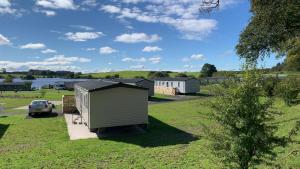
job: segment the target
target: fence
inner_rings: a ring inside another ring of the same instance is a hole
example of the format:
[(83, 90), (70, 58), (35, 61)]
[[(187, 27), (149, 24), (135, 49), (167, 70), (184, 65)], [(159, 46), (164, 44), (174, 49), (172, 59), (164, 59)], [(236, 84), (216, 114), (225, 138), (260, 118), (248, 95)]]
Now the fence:
[(177, 95), (177, 91), (176, 88), (170, 87), (156, 86), (154, 87), (155, 93), (167, 95), (175, 95), (173, 96)]
[(72, 113), (76, 107), (75, 106), (75, 96), (73, 95), (63, 95), (62, 98), (62, 109), (63, 113)]

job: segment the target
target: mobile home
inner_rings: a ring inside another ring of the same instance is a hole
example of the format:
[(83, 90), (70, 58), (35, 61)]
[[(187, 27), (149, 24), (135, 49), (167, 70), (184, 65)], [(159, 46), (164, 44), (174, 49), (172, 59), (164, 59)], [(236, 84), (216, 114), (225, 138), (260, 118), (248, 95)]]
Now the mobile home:
[(177, 93), (186, 94), (191, 93), (195, 93), (199, 92), (200, 88), (200, 81), (194, 78), (184, 77), (173, 78), (167, 77), (163, 77), (161, 78), (156, 78), (154, 79), (155, 83), (154, 85), (158, 87), (173, 88), (175, 88)]
[(87, 124), (88, 128), (92, 131), (96, 129), (119, 126), (135, 125), (139, 125), (146, 126), (148, 123), (148, 89), (133, 85), (116, 82), (108, 80), (93, 80), (89, 81), (81, 82), (75, 84), (75, 94), (76, 106), (82, 116), (83, 121)]

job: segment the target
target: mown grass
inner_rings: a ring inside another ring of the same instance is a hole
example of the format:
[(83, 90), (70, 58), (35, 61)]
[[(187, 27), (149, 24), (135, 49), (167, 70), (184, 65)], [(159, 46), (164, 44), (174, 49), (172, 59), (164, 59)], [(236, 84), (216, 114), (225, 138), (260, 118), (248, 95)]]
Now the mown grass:
[[(149, 131), (143, 134), (114, 137), (103, 139), (93, 139), (70, 141), (68, 137), (66, 125), (63, 117), (34, 119), (24, 119), (24, 115), (17, 115), (0, 118), (0, 168), (117, 168), (195, 168), (222, 168), (224, 167), (220, 162), (208, 149), (209, 142), (206, 137), (205, 126), (213, 127), (214, 123), (208, 117), (209, 109), (206, 105), (206, 99), (198, 100), (151, 105), (149, 106), (150, 124)], [(277, 116), (273, 122), (279, 126), (278, 135), (285, 136), (300, 118), (300, 105), (290, 107), (286, 107), (280, 100), (276, 100), (276, 107), (284, 113)], [(273, 150), (278, 156), (276, 162), (280, 164), (284, 168), (300, 168), (300, 158), (299, 154), (287, 155), (292, 151), (300, 148), (300, 137), (299, 135), (294, 138), (294, 142), (289, 144), (285, 147), (279, 147)], [(274, 168), (274, 166), (268, 166), (262, 165), (258, 168)]]

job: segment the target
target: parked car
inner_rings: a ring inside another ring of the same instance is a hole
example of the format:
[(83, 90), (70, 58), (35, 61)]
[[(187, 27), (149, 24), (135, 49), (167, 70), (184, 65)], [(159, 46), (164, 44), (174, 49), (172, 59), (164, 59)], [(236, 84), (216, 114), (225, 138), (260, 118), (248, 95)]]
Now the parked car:
[(28, 115), (31, 116), (35, 114), (48, 113), (52, 113), (52, 111), (55, 106), (50, 102), (46, 100), (34, 100), (34, 102), (33, 100), (29, 106), (28, 105), (29, 111)]

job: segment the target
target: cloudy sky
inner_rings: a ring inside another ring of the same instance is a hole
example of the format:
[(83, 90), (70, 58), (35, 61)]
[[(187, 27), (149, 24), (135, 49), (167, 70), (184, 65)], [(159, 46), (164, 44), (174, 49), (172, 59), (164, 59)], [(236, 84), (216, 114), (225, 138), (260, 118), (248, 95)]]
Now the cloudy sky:
[[(128, 70), (162, 70), (185, 71), (198, 71), (204, 63), (215, 64), (219, 70), (239, 70), (241, 62), (234, 50), (239, 34), (247, 24), (250, 17), (248, 0), (221, 0), (221, 8), (209, 14), (199, 13), (199, 7), (202, 0), (25, 0), (0, 0), (0, 68), (5, 67), (8, 71), (35, 69), (68, 70), (86, 72), (94, 72)], [(266, 67), (272, 66), (280, 61), (272, 57), (260, 64)]]

